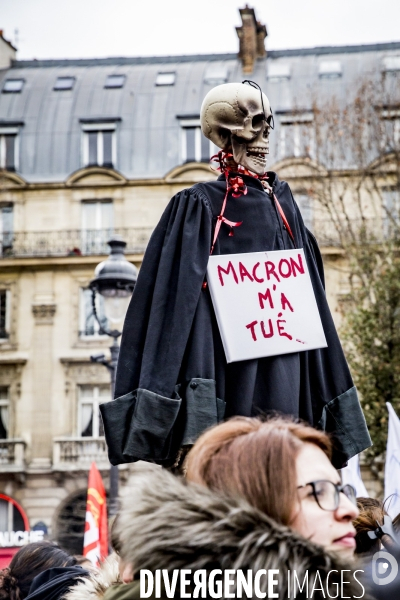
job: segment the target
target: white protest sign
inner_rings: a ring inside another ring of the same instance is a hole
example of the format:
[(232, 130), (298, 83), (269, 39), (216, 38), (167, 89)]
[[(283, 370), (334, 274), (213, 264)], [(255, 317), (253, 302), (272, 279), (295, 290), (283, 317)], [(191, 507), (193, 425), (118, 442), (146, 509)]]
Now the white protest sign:
[(207, 279), (225, 352), (227, 363), (326, 347), (326, 340), (303, 249), (210, 256), (207, 271)]

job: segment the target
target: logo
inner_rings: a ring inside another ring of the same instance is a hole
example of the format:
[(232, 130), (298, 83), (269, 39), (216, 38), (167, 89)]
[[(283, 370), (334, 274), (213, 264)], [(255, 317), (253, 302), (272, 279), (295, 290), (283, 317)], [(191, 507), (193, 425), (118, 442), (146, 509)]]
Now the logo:
[(379, 551), (373, 555), (372, 566), (372, 576), (373, 582), (377, 585), (387, 585), (394, 581), (398, 573), (398, 564), (395, 558), (390, 553), (383, 551)]

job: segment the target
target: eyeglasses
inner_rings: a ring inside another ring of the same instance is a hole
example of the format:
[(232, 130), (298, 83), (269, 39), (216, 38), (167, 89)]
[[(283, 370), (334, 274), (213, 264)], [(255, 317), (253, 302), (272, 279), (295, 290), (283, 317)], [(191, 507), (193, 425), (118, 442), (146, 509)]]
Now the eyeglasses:
[(321, 510), (334, 511), (339, 507), (340, 501), (340, 493), (342, 493), (355, 505), (357, 505), (355, 488), (349, 484), (342, 485), (336, 484), (328, 480), (317, 480), (319, 481), (310, 482), (302, 486), (298, 486), (297, 490), (309, 486), (312, 488), (312, 494)]

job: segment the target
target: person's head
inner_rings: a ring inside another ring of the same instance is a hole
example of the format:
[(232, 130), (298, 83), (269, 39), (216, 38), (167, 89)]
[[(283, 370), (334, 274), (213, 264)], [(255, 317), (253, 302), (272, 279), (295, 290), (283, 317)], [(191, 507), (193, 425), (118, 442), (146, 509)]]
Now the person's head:
[(93, 565), (91, 561), (85, 556), (81, 555), (74, 555), (74, 558), (76, 562), (76, 566), (80, 566), (85, 569), (91, 571), (97, 571), (98, 569), (97, 567)]
[(331, 442), (326, 434), (305, 424), (282, 418), (276, 418), (264, 421), (255, 418), (237, 417), (206, 431), (197, 441), (189, 453), (186, 465), (186, 476), (189, 481), (207, 486), (212, 489), (242, 496), (251, 504), (280, 523), (290, 527), (312, 541), (327, 548), (351, 556), (355, 548), (353, 521), (358, 515), (358, 507), (343, 493), (338, 493), (336, 486), (341, 486), (340, 476), (331, 463)]
[(10, 563), (9, 567), (0, 572), (0, 600), (22, 600), (27, 597), (33, 579), (39, 574), (48, 569), (56, 567), (65, 567), (74, 566), (76, 562), (75, 558), (69, 555), (54, 544), (50, 542), (39, 542), (29, 544), (23, 547), (15, 554)]
[(378, 525), (383, 525), (384, 516), (387, 515), (383, 502), (377, 499), (364, 497), (359, 497), (357, 500), (357, 504), (359, 511), (359, 516), (352, 522), (357, 532), (356, 539), (356, 554), (366, 554), (371, 555), (380, 550), (381, 544), (379, 539), (372, 539), (368, 537), (368, 532), (376, 530)]

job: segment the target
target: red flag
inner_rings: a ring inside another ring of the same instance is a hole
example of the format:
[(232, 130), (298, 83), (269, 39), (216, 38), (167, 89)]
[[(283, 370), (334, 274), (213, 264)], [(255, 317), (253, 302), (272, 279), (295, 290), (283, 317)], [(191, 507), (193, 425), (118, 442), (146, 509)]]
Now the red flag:
[(89, 473), (85, 529), (83, 555), (89, 559), (94, 566), (99, 566), (101, 560), (105, 558), (108, 554), (108, 531), (107, 514), (106, 493), (101, 475), (97, 468), (95, 462), (93, 462)]

